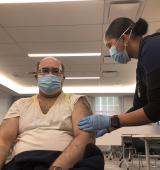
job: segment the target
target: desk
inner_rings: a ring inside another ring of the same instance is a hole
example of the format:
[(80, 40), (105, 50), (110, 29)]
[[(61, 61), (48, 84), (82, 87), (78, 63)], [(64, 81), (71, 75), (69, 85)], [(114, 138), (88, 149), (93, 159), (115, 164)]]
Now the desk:
[(96, 139), (96, 145), (98, 145), (98, 146), (102, 151), (107, 152), (105, 151), (110, 150), (108, 156), (107, 154), (109, 160), (113, 159), (111, 158), (114, 157), (115, 153), (113, 150), (113, 146), (122, 146), (122, 140), (120, 135), (116, 135), (111, 133), (107, 133), (109, 134), (106, 134), (103, 136)]
[(96, 138), (96, 145), (104, 146), (108, 145), (107, 146), (113, 145), (111, 146), (121, 146), (122, 144), (122, 136), (129, 135), (134, 135), (145, 134), (143, 133), (147, 132), (147, 134), (160, 134), (160, 126), (154, 125), (144, 125), (142, 126), (137, 126), (123, 127), (113, 131), (110, 133), (108, 133), (102, 136), (103, 137)]
[[(100, 146), (123, 146), (123, 138), (126, 138), (132, 136), (139, 138), (142, 138), (144, 141), (144, 136), (147, 137), (149, 136), (150, 139), (149, 140), (152, 140), (154, 136), (155, 138), (156, 136), (156, 140), (160, 139), (160, 126), (156, 125), (152, 125), (148, 124), (150, 125), (137, 126), (123, 127), (116, 130), (99, 138), (96, 139), (96, 144)], [(147, 162), (148, 166), (147, 164), (148, 169), (146, 170), (150, 170), (149, 167), (149, 156), (148, 157), (146, 155)], [(123, 159), (122, 163), (123, 163), (123, 161), (128, 169), (128, 162), (127, 164), (126, 159)], [(146, 140), (145, 144), (147, 149), (148, 147), (148, 140)], [(140, 135), (145, 133), (149, 134), (151, 135)], [(156, 135), (152, 135), (153, 134), (158, 134)], [(124, 153), (123, 156), (125, 156)], [(149, 152), (148, 154), (149, 155)], [(121, 164), (120, 165), (121, 167)]]
[(157, 135), (152, 134), (148, 135), (132, 135), (133, 138), (139, 138), (144, 140), (145, 144), (146, 159), (147, 166), (147, 170), (150, 170), (150, 158), (149, 149), (150, 145), (149, 147), (149, 142), (153, 141), (151, 142), (155, 141), (160, 140), (160, 135)]

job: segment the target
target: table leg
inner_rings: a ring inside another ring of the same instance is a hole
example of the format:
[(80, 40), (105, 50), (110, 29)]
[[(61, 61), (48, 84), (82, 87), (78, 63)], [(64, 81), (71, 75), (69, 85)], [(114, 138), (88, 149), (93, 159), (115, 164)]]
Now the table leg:
[(147, 170), (150, 170), (150, 159), (149, 148), (149, 144), (147, 140), (148, 139), (144, 139), (145, 145), (145, 150), (146, 158)]
[(125, 153), (125, 149), (124, 138), (122, 144), (123, 145), (122, 148), (123, 149), (122, 152), (122, 159), (119, 164), (119, 167), (121, 167), (124, 162), (125, 167), (126, 165), (127, 170), (129, 170), (129, 165), (126, 159)]

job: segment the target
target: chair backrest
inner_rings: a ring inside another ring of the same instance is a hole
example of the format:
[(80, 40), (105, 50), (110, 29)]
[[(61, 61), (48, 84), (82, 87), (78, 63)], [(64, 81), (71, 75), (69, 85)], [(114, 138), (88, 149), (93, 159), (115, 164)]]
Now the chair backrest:
[(145, 144), (143, 140), (136, 138), (132, 138), (132, 146), (136, 149), (137, 153), (145, 154)]

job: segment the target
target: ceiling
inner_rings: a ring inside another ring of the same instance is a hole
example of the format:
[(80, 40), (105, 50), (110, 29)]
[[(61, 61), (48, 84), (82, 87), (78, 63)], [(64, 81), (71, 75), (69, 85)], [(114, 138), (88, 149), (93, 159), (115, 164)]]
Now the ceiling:
[[(29, 53), (73, 53), (100, 52), (103, 54), (99, 57), (60, 57), (65, 66), (65, 72), (66, 76), (100, 76), (100, 80), (65, 80), (64, 86), (108, 86), (119, 85), (126, 86), (135, 84), (135, 78), (136, 60), (132, 60), (129, 64), (116, 64), (110, 57), (103, 57), (108, 55), (108, 50), (103, 43), (103, 35), (110, 22), (114, 19), (120, 16), (126, 16), (135, 20), (139, 17), (145, 18), (149, 23), (149, 33), (153, 33), (160, 28), (160, 0), (104, 0), (85, 0), (87, 1), (42, 3), (10, 4), (0, 4), (0, 72), (9, 78), (22, 86), (33, 86), (37, 84), (32, 74), (28, 73), (34, 71), (36, 62), (40, 60), (40, 58), (30, 58), (26, 55)], [(116, 71), (112, 72), (106, 73), (106, 71)]]

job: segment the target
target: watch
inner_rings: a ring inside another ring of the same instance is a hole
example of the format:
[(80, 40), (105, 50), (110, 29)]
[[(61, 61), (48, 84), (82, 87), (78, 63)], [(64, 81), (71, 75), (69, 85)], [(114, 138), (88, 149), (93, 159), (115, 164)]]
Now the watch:
[(55, 170), (63, 170), (62, 167), (54, 166), (52, 166), (52, 169)]
[(112, 116), (110, 120), (111, 124), (111, 129), (113, 126), (113, 128), (117, 129), (121, 127), (120, 125), (120, 121), (118, 115), (113, 115), (115, 116)]

